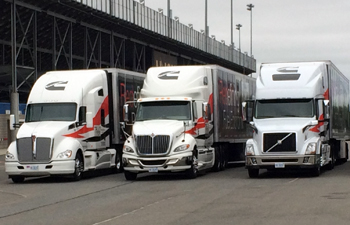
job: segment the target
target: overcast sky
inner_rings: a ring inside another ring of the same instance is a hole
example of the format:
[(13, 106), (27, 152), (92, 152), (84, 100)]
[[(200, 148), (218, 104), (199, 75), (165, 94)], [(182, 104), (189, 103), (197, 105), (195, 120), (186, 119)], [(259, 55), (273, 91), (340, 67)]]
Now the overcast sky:
[[(233, 12), (234, 30), (234, 40), (235, 46), (238, 46), (239, 40), (238, 30), (234, 29), (236, 24), (242, 24), (241, 33), (241, 45), (242, 51), (250, 53), (250, 11), (248, 11), (246, 5), (250, 3), (254, 5), (252, 17), (253, 27), (253, 47), (252, 52), (257, 61), (257, 69), (262, 62), (272, 62), (326, 60), (331, 60), (346, 76), (350, 78), (350, 14), (350, 0), (344, 0), (234, 0)], [(227, 43), (231, 43), (231, 0), (208, 0), (208, 15), (209, 35), (215, 35), (217, 40), (223, 40)], [(170, 3), (173, 15), (179, 17), (180, 22), (184, 24), (193, 24), (195, 30), (199, 31), (204, 28), (205, 20), (205, 0), (171, 0)], [(156, 10), (161, 7), (166, 15), (167, 5), (167, 0), (145, 0), (146, 6)]]

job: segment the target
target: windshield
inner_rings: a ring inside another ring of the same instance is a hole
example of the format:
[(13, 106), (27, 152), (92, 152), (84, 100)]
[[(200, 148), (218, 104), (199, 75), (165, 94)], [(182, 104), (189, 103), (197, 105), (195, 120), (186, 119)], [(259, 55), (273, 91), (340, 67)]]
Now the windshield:
[(41, 103), (39, 104), (31, 104), (27, 105), (25, 122), (50, 121), (75, 121), (76, 115), (76, 107), (77, 109), (76, 103)]
[(181, 120), (190, 120), (191, 118), (191, 113), (190, 102), (188, 101), (157, 101), (153, 102), (141, 102), (138, 106), (137, 112), (136, 115), (136, 121), (140, 121), (158, 119)]
[(314, 105), (312, 99), (276, 99), (274, 100), (258, 100), (256, 103), (255, 114), (255, 118), (259, 119), (266, 118), (290, 117), (313, 117), (315, 113), (314, 112)]

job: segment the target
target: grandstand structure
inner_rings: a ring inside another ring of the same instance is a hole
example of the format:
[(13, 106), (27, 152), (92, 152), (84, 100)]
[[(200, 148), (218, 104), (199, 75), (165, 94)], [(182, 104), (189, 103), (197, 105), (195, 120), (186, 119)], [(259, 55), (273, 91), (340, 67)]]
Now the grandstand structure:
[(0, 102), (11, 102), (11, 94), (17, 93), (19, 103), (25, 103), (29, 92), (36, 79), (46, 71), (89, 68), (101, 68), (116, 67), (145, 73), (150, 66), (205, 64), (216, 64), (246, 74), (250, 74), (256, 71), (256, 60), (251, 56), (236, 49), (232, 46), (209, 37), (203, 32), (194, 30), (192, 26), (182, 24), (177, 20), (166, 15), (160, 11), (154, 10), (134, 0), (0, 0)]

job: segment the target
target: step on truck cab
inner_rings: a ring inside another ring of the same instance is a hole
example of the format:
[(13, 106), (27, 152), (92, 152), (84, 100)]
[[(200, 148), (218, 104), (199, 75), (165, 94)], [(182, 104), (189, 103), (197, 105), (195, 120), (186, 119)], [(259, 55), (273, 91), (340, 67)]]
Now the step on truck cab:
[(246, 157), (246, 166), (250, 177), (258, 177), (260, 169), (274, 170), (279, 169), (298, 168), (310, 170), (314, 176), (319, 176), (321, 167), (332, 169), (336, 161), (346, 161), (348, 157), (348, 150), (347, 141), (350, 136), (349, 105), (349, 81), (334, 65), (331, 61), (317, 61), (313, 62), (277, 63), (265, 63), (261, 65), (260, 73), (256, 81), (256, 96), (254, 100), (243, 103), (244, 120), (249, 122), (254, 131), (253, 138), (247, 141), (245, 153)]
[[(244, 144), (248, 138), (252, 136), (252, 131), (243, 122), (241, 116), (241, 104), (243, 99), (252, 98), (255, 84), (255, 79), (216, 65), (199, 65), (192, 66), (153, 67), (149, 69), (138, 101), (125, 106), (126, 115), (125, 119), (127, 123), (133, 123), (133, 129), (131, 135), (125, 142), (123, 152), (124, 173), (127, 180), (135, 180), (138, 174), (146, 172), (154, 173), (163, 172), (185, 172), (189, 178), (195, 178), (199, 170), (212, 169), (216, 171), (224, 169), (230, 159), (237, 160), (244, 157)], [(137, 112), (133, 120), (127, 111), (129, 107), (134, 106), (136, 104)]]
[[(29, 95), (27, 103), (24, 123), (18, 129), (16, 140), (9, 145), (5, 160), (5, 171), (14, 182), (23, 182), (26, 177), (32, 177), (52, 175), (68, 175), (75, 180), (81, 179), (83, 172), (93, 170), (108, 168), (120, 169), (120, 165), (123, 144), (125, 139), (120, 127), (120, 120), (122, 113), (122, 107), (126, 101), (136, 100), (142, 86), (145, 74), (125, 70), (109, 68), (111, 69), (99, 69), (55, 71), (45, 73), (36, 81)], [(10, 122), (11, 129), (15, 129), (14, 122)]]

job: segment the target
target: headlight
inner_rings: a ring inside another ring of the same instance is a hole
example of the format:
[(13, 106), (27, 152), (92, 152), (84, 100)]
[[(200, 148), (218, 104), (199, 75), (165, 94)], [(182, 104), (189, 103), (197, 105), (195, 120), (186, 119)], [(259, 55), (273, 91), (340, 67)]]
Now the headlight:
[(132, 153), (134, 153), (134, 151), (131, 147), (124, 145), (123, 148), (123, 152)]
[(174, 151), (174, 152), (178, 152), (183, 151), (189, 149), (190, 145), (188, 144), (183, 144), (185, 145), (181, 145), (177, 147)]
[(317, 144), (318, 143), (312, 142), (314, 143), (309, 143), (306, 149), (305, 155), (312, 155), (316, 154)]
[(72, 155), (72, 151), (71, 150), (67, 150), (63, 152), (59, 154), (58, 154), (57, 158), (64, 159), (70, 158)]
[(254, 156), (255, 155), (254, 148), (252, 144), (247, 144), (245, 150), (246, 157), (247, 156)]
[(5, 160), (14, 160), (15, 159), (14, 155), (10, 153), (7, 151), (5, 156)]

